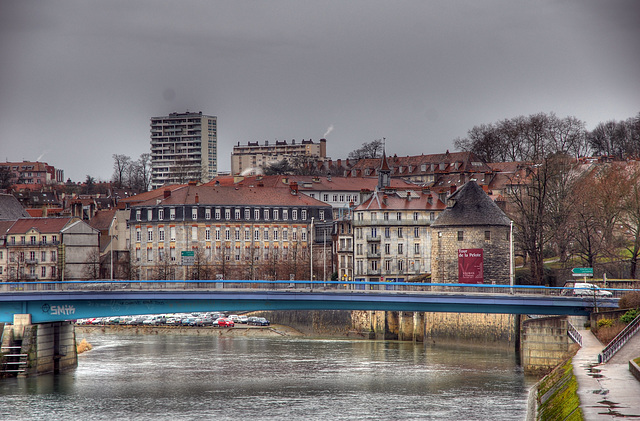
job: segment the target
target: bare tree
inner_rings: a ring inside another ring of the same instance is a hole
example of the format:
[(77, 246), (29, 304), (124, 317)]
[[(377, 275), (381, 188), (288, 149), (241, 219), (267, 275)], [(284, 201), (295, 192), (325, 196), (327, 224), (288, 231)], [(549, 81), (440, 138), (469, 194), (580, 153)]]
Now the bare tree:
[(113, 154), (112, 156), (114, 160), (113, 169), (114, 167), (113, 181), (117, 187), (121, 188), (124, 187), (125, 182), (127, 173), (131, 164), (131, 158), (125, 155), (119, 154)]
[(382, 140), (378, 139), (367, 143), (363, 143), (361, 147), (349, 153), (348, 158), (358, 160), (358, 159), (379, 158), (382, 156), (383, 149), (384, 145)]

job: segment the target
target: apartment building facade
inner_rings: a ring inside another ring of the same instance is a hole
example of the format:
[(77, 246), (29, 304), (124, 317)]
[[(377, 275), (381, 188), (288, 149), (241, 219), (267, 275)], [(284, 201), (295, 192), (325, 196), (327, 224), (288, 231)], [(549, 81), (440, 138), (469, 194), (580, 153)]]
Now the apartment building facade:
[(233, 147), (233, 151), (231, 157), (231, 175), (255, 175), (260, 167), (281, 161), (286, 158), (291, 159), (295, 157), (303, 157), (310, 158), (314, 161), (324, 161), (326, 158), (326, 139), (322, 139), (318, 142), (314, 142), (312, 139), (304, 140), (298, 143), (293, 139), (289, 144), (286, 140), (273, 142), (265, 141), (263, 145), (258, 142), (248, 142), (247, 145), (241, 145), (239, 141), (237, 145)]
[(79, 280), (88, 278), (90, 273), (89, 267), (93, 264), (99, 265), (99, 262), (91, 262), (99, 257), (98, 249), (99, 233), (77, 218), (64, 217), (62, 218), (22, 218), (11, 223), (4, 236), (4, 243), (0, 249), (1, 253), (0, 260), (4, 262), (2, 273), (2, 281), (8, 281)]
[(181, 184), (193, 180), (206, 182), (217, 176), (217, 117), (188, 111), (184, 113), (171, 113), (167, 116), (152, 117), (150, 126), (151, 136), (151, 188), (155, 189), (167, 184)]
[[(311, 252), (314, 257), (315, 274), (320, 272), (322, 263), (320, 256), (330, 256), (323, 246), (331, 247), (332, 217), (331, 207), (319, 201), (299, 193), (294, 189), (271, 188), (264, 186), (247, 187), (243, 186), (198, 185), (190, 184), (171, 190), (164, 190), (163, 195), (130, 205), (130, 246), (131, 264), (142, 279), (309, 279), (311, 268)], [(183, 256), (192, 258), (192, 262), (186, 262)]]

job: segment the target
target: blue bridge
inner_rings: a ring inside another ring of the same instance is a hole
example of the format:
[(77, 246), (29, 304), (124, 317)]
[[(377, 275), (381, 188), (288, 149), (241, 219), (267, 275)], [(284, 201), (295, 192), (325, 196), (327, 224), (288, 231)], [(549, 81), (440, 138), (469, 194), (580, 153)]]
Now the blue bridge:
[[(13, 322), (13, 314), (30, 314), (33, 323), (40, 323), (97, 317), (214, 311), (303, 310), (361, 310), (417, 312), (446, 312), (557, 315), (587, 315), (597, 308), (617, 308), (617, 298), (604, 298), (597, 296), (572, 296), (570, 288), (558, 288), (523, 286), (418, 283), (352, 282), (266, 281), (240, 280), (178, 281), (76, 281), (54, 282), (7, 282), (0, 284), (0, 322)], [(625, 290), (609, 290), (619, 295)]]

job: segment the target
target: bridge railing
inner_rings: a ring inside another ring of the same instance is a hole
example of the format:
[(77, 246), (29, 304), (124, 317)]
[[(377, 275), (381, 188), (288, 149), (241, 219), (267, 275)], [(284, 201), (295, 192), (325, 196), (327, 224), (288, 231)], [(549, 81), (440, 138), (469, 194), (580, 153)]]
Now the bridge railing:
[(640, 314), (635, 319), (626, 326), (601, 352), (598, 356), (598, 363), (606, 363), (640, 330)]
[[(193, 281), (177, 280), (90, 280), (88, 281), (56, 281), (0, 282), (0, 293), (23, 292), (74, 291), (105, 291), (146, 290), (151, 291), (174, 290), (283, 290), (291, 291), (302, 290), (324, 291), (383, 292), (395, 291), (401, 293), (417, 293), (424, 292), (445, 294), (454, 293), (488, 293), (493, 294), (567, 296), (573, 296), (573, 287), (552, 287), (521, 285), (437, 283), (396, 282), (382, 281), (377, 282), (361, 281), (333, 281), (281, 280), (274, 281), (266, 280), (197, 280)], [(586, 301), (604, 301), (606, 297), (585, 295), (581, 297)], [(618, 296), (629, 290), (622, 289), (607, 289)]]

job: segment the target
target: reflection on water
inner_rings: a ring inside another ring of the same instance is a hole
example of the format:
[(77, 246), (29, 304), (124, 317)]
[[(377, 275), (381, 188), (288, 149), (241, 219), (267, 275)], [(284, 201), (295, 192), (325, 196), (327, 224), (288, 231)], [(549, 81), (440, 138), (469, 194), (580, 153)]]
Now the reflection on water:
[(219, 420), (259, 419), (282, 420), (305, 419), (318, 420), (349, 419), (518, 420), (524, 418), (527, 391), (536, 379), (526, 379), (516, 362), (515, 353), (508, 351), (434, 347), (401, 342), (186, 336), (118, 336), (95, 334), (88, 339), (95, 349), (79, 356), (79, 368), (69, 373), (26, 379), (0, 380), (0, 419), (190, 419), (215, 418)]

